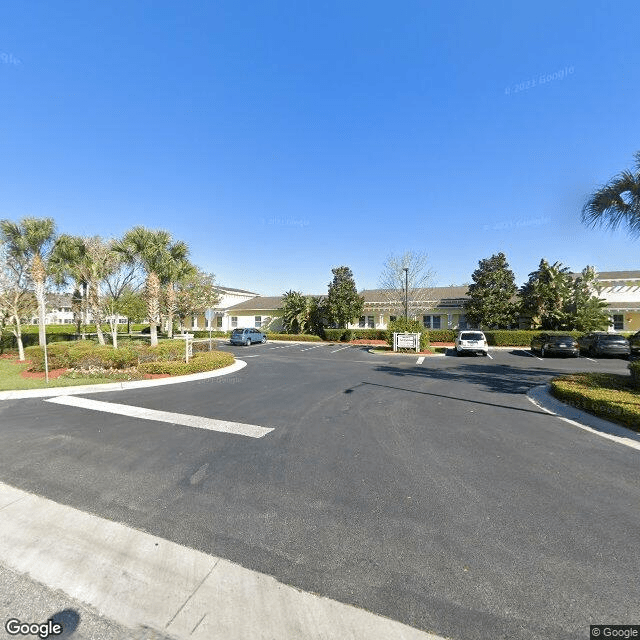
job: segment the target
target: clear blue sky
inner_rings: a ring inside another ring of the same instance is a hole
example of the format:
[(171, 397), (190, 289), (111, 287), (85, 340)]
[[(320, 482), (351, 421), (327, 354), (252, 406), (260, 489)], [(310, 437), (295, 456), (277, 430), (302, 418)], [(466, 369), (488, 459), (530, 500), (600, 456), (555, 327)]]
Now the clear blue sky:
[(640, 149), (640, 13), (636, 2), (380, 2), (376, 1), (152, 2), (46, 0), (2, 3), (0, 16), (0, 218), (54, 217), (61, 232), (115, 237), (136, 224), (166, 229), (190, 244), (193, 260), (225, 285), (276, 296), (288, 289), (325, 293), (334, 266), (351, 266), (359, 289), (376, 287), (386, 255), (411, 250), (428, 252), (439, 285), (468, 283), (480, 259), (504, 250), (520, 285), (543, 257), (578, 270), (591, 263), (601, 270), (640, 269), (640, 244), (625, 233), (584, 228), (579, 212), (587, 194), (623, 169), (633, 167), (633, 154)]

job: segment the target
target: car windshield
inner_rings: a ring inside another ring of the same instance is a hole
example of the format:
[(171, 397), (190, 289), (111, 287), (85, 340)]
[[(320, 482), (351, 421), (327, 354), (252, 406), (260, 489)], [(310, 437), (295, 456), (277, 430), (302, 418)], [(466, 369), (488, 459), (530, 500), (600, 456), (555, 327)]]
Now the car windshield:
[(551, 336), (550, 339), (551, 341), (556, 342), (562, 343), (567, 342), (574, 342), (574, 338), (572, 336), (566, 335), (559, 335), (557, 336)]
[(232, 332), (232, 334), (239, 334), (243, 333), (244, 330), (242, 329), (234, 329)]
[(477, 332), (473, 332), (471, 333), (462, 333), (460, 337), (460, 339), (465, 340), (483, 340), (485, 336), (481, 333)]

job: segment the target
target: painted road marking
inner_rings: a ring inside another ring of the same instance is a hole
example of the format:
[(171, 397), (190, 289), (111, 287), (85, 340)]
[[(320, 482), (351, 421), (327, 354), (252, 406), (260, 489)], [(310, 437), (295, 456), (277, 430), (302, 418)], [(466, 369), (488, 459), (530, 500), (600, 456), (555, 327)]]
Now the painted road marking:
[(350, 345), (347, 346), (343, 347), (342, 347), (333, 351), (330, 352), (333, 353), (346, 349), (350, 348)]
[(417, 358), (416, 364), (422, 364), (424, 362), (425, 358), (424, 356)]
[(592, 362), (597, 363), (597, 360), (584, 356), (586, 357), (584, 358)]
[(317, 348), (325, 345), (317, 345), (307, 348), (299, 350), (301, 351), (305, 351)]
[(274, 578), (223, 559), (23, 491), (0, 482), (0, 563), (54, 589), (58, 589), (95, 607), (99, 613), (133, 629), (143, 625), (179, 640), (245, 640), (249, 638), (324, 640), (366, 639), (443, 640), (436, 636), (382, 616), (283, 584)]
[(544, 360), (534, 354), (533, 353), (533, 352), (521, 349), (522, 350), (518, 350), (521, 351), (526, 354), (539, 360)]
[(142, 419), (181, 425), (191, 427), (257, 438), (262, 437), (273, 430), (273, 428), (267, 428), (256, 425), (220, 420), (198, 416), (168, 412), (127, 405), (94, 400), (76, 396), (58, 396), (44, 401), (68, 406), (121, 415)]
[(487, 355), (486, 353), (487, 357), (489, 357), (490, 359), (494, 359), (493, 358), (487, 351)]

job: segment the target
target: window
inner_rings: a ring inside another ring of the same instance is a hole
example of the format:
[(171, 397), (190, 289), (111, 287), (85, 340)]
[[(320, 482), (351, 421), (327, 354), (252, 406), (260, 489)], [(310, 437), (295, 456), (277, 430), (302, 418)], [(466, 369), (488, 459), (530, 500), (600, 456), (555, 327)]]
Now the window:
[(390, 323), (391, 322), (395, 322), (397, 318), (395, 315), (391, 315), (389, 318)]
[(361, 328), (365, 328), (365, 318), (363, 315), (359, 320), (359, 327)]
[(437, 315), (423, 315), (423, 326), (428, 329), (441, 329), (441, 316)]
[(367, 316), (367, 328), (375, 328), (374, 316)]
[(623, 330), (624, 328), (624, 319), (623, 314), (614, 314), (613, 317), (613, 326), (614, 330)]
[(260, 328), (262, 325), (262, 317), (260, 316), (255, 316), (255, 326), (256, 328)]
[(218, 316), (216, 319), (216, 324), (217, 328), (222, 328), (223, 324), (223, 320), (222, 316)]
[(234, 316), (232, 316), (231, 319), (231, 327), (234, 328), (238, 326), (238, 317)]

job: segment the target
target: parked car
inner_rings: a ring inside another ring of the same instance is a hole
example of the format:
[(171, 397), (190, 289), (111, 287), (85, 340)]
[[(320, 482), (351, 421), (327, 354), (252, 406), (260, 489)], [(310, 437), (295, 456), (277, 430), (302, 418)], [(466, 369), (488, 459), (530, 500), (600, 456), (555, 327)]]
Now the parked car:
[(472, 330), (474, 331), (460, 331), (455, 339), (455, 345), (456, 355), (460, 356), (466, 353), (478, 353), (487, 356), (488, 354), (488, 344), (485, 336), (482, 331)]
[(598, 335), (607, 335), (606, 332), (599, 331), (585, 334), (581, 336), (577, 339), (581, 353), (588, 353), (594, 341)]
[(230, 342), (235, 345), (240, 344), (247, 346), (257, 343), (267, 343), (267, 337), (265, 333), (253, 328), (246, 328), (242, 329), (238, 328), (232, 331), (230, 338)]
[(577, 341), (573, 336), (565, 334), (558, 334), (542, 333), (533, 337), (531, 341), (531, 351), (540, 353), (541, 358), (550, 355), (564, 355), (568, 356), (579, 357), (580, 353), (580, 349)]
[(615, 334), (599, 334), (594, 336), (588, 349), (589, 356), (610, 356), (627, 358), (630, 354), (630, 347), (629, 342), (624, 336)]
[(640, 330), (634, 334), (629, 338), (630, 350), (630, 357), (640, 357)]

